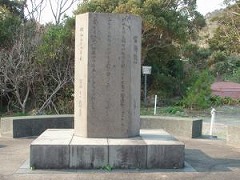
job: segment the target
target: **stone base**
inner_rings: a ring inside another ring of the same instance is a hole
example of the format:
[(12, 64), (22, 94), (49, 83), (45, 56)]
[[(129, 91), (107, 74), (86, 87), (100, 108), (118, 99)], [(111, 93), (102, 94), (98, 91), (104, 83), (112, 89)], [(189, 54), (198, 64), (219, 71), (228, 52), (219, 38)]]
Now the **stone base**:
[(163, 168), (167, 169), (176, 168), (184, 168), (184, 144), (180, 142), (166, 132), (160, 129), (150, 129), (152, 130), (142, 129), (139, 137), (131, 138), (111, 139), (113, 138), (84, 138), (73, 135), (73, 129), (48, 129), (35, 140), (32, 143), (30, 147), (30, 167), (37, 169), (94, 169), (103, 168), (107, 166), (118, 169), (141, 168), (139, 169), (154, 168)]
[(169, 133), (175, 136), (178, 136), (190, 138), (196, 138), (201, 136), (202, 134), (202, 119), (198, 119), (177, 117), (157, 116), (141, 116), (141, 128), (144, 129), (163, 129)]
[(38, 136), (42, 133), (47, 129), (69, 129), (73, 128), (74, 122), (74, 116), (71, 114), (66, 114), (64, 115), (46, 115), (26, 116), (6, 117), (1, 118), (0, 127), (0, 132), (1, 136), (11, 137), (16, 138), (34, 136)]

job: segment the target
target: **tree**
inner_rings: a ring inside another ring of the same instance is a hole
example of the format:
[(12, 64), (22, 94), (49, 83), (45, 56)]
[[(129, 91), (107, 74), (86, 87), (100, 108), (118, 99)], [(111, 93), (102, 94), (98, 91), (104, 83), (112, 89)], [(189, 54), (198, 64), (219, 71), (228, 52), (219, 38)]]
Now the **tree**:
[(209, 40), (209, 47), (213, 52), (209, 59), (209, 64), (211, 69), (219, 78), (224, 79), (232, 79), (231, 76), (240, 66), (240, 14), (239, 16), (240, 10), (240, 1), (229, 1), (235, 4), (229, 4), (229, 6), (220, 13), (217, 17), (213, 17), (212, 21), (217, 21), (219, 25), (215, 32), (214, 36)]
[(188, 90), (187, 96), (185, 98), (184, 96), (183, 103), (185, 107), (188, 107), (192, 109), (195, 108), (205, 109), (204, 108), (210, 107), (211, 103), (210, 101), (211, 95), (211, 93), (210, 86), (213, 81), (213, 76), (207, 71), (203, 71), (197, 74), (196, 80)]
[(72, 101), (73, 87), (73, 79), (74, 57), (74, 22), (70, 17), (62, 24), (55, 25), (51, 24), (47, 26), (40, 45), (38, 48), (37, 57), (38, 61), (37, 62), (39, 69), (39, 76), (35, 83), (34, 96), (37, 102), (37, 113), (41, 114), (42, 113), (47, 111), (54, 112), (58, 114), (61, 113), (72, 112), (73, 108), (73, 103), (67, 104), (68, 102)]
[(39, 43), (41, 33), (37, 29), (37, 24), (30, 22), (19, 27), (19, 33), (12, 46), (8, 49), (2, 49), (0, 52), (0, 79), (1, 95), (8, 97), (8, 104), (12, 106), (16, 109), (21, 110), (23, 114), (26, 112), (26, 107), (35, 78), (37, 74), (35, 63), (35, 58), (34, 54), (37, 47)]
[[(153, 66), (153, 78), (150, 77), (150, 82), (152, 90), (157, 91), (161, 89), (171, 95), (176, 95), (181, 93), (181, 78), (183, 78), (183, 67), (182, 62), (178, 60), (181, 58), (180, 53), (181, 47), (194, 36), (198, 28), (204, 24), (199, 23), (200, 15), (195, 11), (196, 7), (196, 1), (188, 0), (170, 0), (168, 1), (152, 0), (90, 0), (79, 5), (75, 13), (94, 12), (121, 13), (128, 13), (141, 16), (143, 20), (142, 39), (142, 63), (144, 64)], [(177, 85), (172, 83), (172, 81), (179, 82)], [(170, 87), (170, 91), (168, 87)]]
[(213, 21), (217, 21), (219, 25), (215, 33), (213, 38), (209, 40), (209, 44), (211, 49), (214, 50), (218, 50), (225, 51), (227, 54), (238, 53), (239, 55), (240, 51), (240, 14), (239, 16), (240, 10), (240, 1), (238, 1), (233, 5), (231, 5), (224, 10), (221, 14), (220, 16), (213, 18)]
[(7, 10), (15, 16), (17, 16), (21, 18), (22, 20), (24, 17), (24, 8), (26, 1), (27, 0), (0, 0), (0, 7), (3, 8), (7, 9)]
[(30, 19), (31, 21), (40, 22), (42, 13), (47, 4), (47, 1), (45, 0), (29, 0), (25, 2), (28, 2), (28, 5), (25, 5), (25, 11), (26, 9), (25, 17), (26, 19)]
[(13, 44), (17, 34), (18, 34), (19, 27), (22, 21), (22, 4), (18, 3), (18, 1), (0, 0), (0, 44), (0, 49), (5, 49), (10, 48)]
[(54, 16), (55, 24), (59, 24), (61, 21), (64, 14), (67, 10), (71, 8), (71, 6), (77, 2), (79, 1), (77, 0), (69, 0), (71, 1), (67, 0), (49, 0), (49, 2), (52, 14)]

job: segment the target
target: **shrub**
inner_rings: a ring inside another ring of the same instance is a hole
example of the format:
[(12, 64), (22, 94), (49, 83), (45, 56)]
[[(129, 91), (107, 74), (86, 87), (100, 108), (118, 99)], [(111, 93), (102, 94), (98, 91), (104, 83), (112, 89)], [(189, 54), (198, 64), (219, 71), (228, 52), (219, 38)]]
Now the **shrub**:
[(193, 108), (198, 109), (203, 109), (207, 108), (211, 106), (211, 100), (210, 102), (211, 94), (210, 86), (213, 81), (213, 76), (207, 71), (203, 71), (202, 73), (198, 74), (198, 78), (197, 79), (188, 89), (186, 97), (183, 98), (183, 104), (185, 107), (193, 109)]

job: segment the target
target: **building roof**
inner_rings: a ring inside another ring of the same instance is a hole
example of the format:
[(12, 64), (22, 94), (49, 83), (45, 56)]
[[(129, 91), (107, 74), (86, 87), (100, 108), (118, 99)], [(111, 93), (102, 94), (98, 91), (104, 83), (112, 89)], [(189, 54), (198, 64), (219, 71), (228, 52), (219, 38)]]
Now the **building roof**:
[(223, 97), (230, 97), (235, 99), (239, 99), (240, 97), (240, 85), (239, 83), (229, 82), (216, 82), (211, 85), (212, 94), (213, 93), (215, 95)]
[(211, 85), (211, 89), (215, 91), (240, 91), (240, 85), (239, 83), (229, 82), (216, 82)]

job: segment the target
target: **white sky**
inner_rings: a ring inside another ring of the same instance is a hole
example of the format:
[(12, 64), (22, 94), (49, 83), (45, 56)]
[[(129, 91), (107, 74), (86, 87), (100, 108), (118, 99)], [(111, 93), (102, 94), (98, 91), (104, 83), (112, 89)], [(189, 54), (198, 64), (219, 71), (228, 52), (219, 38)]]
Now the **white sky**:
[(201, 14), (205, 15), (209, 12), (211, 12), (217, 9), (220, 9), (224, 7), (223, 4), (223, 0), (197, 0), (197, 9)]
[[(201, 14), (205, 15), (209, 12), (211, 12), (217, 9), (219, 9), (223, 8), (223, 0), (197, 0), (197, 9)], [(44, 10), (43, 14), (42, 15), (41, 22), (44, 23), (53, 21), (53, 17), (51, 12), (50, 9), (49, 5), (47, 5)], [(76, 4), (66, 13), (70, 16), (72, 15), (72, 11), (76, 8), (77, 4)], [(78, 0), (80, 1), (82, 0)]]

